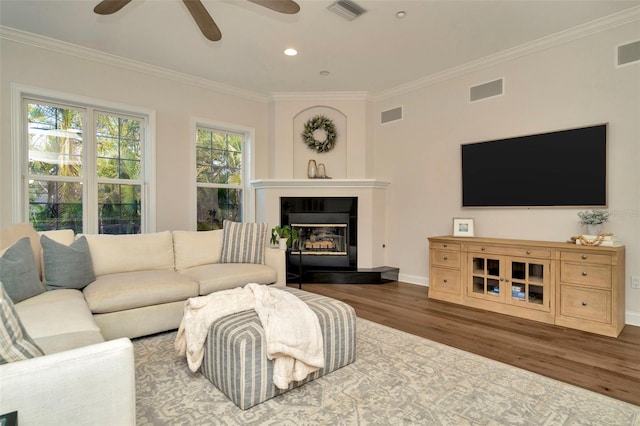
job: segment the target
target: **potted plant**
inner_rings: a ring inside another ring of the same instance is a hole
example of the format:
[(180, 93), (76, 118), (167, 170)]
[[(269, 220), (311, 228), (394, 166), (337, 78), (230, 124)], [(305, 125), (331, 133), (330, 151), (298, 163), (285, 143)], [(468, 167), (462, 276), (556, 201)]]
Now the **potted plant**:
[(281, 249), (286, 249), (292, 247), (294, 243), (298, 242), (298, 230), (287, 225), (282, 226), (276, 226), (272, 228), (271, 239), (271, 243), (274, 244), (278, 243)]
[(602, 224), (606, 222), (610, 216), (610, 212), (606, 210), (595, 210), (578, 212), (578, 215), (580, 219), (580, 224), (587, 227), (587, 231), (588, 235), (599, 235), (601, 231)]

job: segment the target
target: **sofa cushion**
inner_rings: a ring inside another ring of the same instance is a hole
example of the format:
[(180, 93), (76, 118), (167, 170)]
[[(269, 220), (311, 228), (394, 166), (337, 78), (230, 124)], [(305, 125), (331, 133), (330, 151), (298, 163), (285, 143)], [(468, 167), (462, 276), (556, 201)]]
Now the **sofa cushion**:
[(7, 295), (1, 282), (0, 284), (0, 364), (4, 364), (16, 361), (33, 358), (44, 355), (43, 351), (32, 339), (23, 325), (15, 309), (10, 297)]
[(15, 304), (16, 303), (44, 292), (44, 288), (40, 281), (36, 262), (29, 237), (24, 237), (5, 250), (4, 254), (0, 258), (0, 280), (4, 283), (5, 291)]
[(85, 235), (89, 245), (93, 262), (94, 272), (97, 276), (124, 272), (174, 269), (173, 239), (170, 231), (156, 233), (127, 235), (117, 235), (89, 234)]
[(267, 223), (242, 223), (225, 220), (223, 223), (223, 238), (221, 260), (222, 263), (247, 263), (264, 264), (264, 250), (267, 240)]
[(189, 277), (172, 270), (151, 270), (147, 271), (138, 271), (98, 276), (95, 281), (84, 288), (83, 293), (91, 311), (95, 314), (113, 312), (178, 301), (183, 301), (190, 297), (198, 296), (198, 283)]
[(41, 235), (41, 242), (43, 254), (45, 285), (46, 290), (51, 290), (59, 288), (70, 288), (81, 289), (90, 283), (95, 280), (91, 255), (86, 238), (83, 236), (72, 242), (69, 246), (57, 242), (45, 235)]
[(215, 230), (211, 231), (173, 231), (173, 239), (175, 259), (175, 268), (180, 271), (186, 269), (196, 266), (221, 262), (220, 261), (222, 249), (223, 230)]
[(213, 292), (243, 286), (249, 283), (268, 284), (276, 282), (277, 278), (277, 274), (274, 269), (266, 265), (254, 264), (220, 263), (194, 267), (183, 271), (181, 273), (199, 282), (200, 291), (200, 295), (206, 295)]
[(46, 354), (72, 349), (105, 341), (91, 313), (81, 292), (75, 289), (59, 289), (46, 292), (15, 305), (16, 309), (25, 327), (31, 336)]

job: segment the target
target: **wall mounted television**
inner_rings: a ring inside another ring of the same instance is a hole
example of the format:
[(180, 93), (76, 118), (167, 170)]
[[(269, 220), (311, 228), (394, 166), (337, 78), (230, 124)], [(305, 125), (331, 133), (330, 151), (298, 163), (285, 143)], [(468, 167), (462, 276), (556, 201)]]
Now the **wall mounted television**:
[(607, 207), (607, 123), (592, 126), (504, 139), (461, 145), (462, 163), (462, 205), (466, 207)]

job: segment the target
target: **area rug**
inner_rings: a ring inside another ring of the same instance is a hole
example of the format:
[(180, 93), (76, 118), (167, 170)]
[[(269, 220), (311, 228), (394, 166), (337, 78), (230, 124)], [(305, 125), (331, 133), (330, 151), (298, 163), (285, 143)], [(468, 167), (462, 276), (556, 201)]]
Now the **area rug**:
[(241, 410), (199, 373), (191, 374), (184, 359), (177, 356), (173, 348), (175, 331), (134, 340), (136, 365), (137, 425), (434, 425), (640, 425), (640, 407), (513, 367), (413, 335), (357, 318), (357, 362), (247, 410)]

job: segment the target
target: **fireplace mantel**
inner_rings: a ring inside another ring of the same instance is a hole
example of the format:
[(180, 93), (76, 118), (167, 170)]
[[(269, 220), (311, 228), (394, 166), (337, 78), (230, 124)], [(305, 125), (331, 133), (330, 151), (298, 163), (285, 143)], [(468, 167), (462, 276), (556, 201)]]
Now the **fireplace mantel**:
[(261, 188), (298, 188), (302, 187), (311, 188), (378, 188), (385, 189), (390, 183), (373, 179), (263, 179), (261, 180), (255, 180), (251, 182), (252, 186), (256, 189)]
[(358, 197), (358, 239), (357, 268), (373, 268), (386, 265), (384, 251), (386, 223), (386, 192), (389, 182), (372, 179), (264, 179), (251, 181), (255, 199), (255, 221), (260, 222), (268, 222), (270, 226), (280, 225), (280, 197)]

